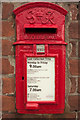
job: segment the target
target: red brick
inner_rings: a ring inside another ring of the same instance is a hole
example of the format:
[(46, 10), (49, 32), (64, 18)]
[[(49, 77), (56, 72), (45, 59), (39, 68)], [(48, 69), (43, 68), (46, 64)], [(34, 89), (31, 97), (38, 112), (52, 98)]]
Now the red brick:
[(11, 112), (15, 112), (15, 100), (14, 96), (3, 96), (2, 99), (2, 111)]
[(0, 94), (0, 113), (2, 110), (2, 96)]
[(2, 19), (7, 19), (11, 14), (12, 16), (12, 12), (14, 8), (14, 5), (11, 3), (3, 3), (2, 6)]
[(80, 112), (80, 94), (78, 97), (78, 109)]
[(2, 61), (2, 73), (5, 74), (9, 74), (14, 73), (14, 67), (11, 65), (10, 64), (9, 60), (7, 58), (3, 58)]
[(2, 74), (2, 58), (0, 58), (0, 74)]
[(0, 77), (0, 96), (2, 93), (2, 77)]
[(7, 37), (15, 36), (14, 35), (13, 23), (12, 22), (4, 21), (2, 23), (2, 36)]
[(78, 110), (78, 96), (76, 95), (74, 96), (69, 96), (68, 99), (68, 103), (70, 107), (70, 110), (73, 111)]
[(69, 27), (69, 38), (74, 39), (80, 38), (80, 34), (78, 34), (78, 22), (72, 22)]
[(69, 42), (70, 48), (69, 47), (70, 51), (70, 57), (76, 57), (77, 56), (76, 53), (76, 48), (77, 50), (76, 46), (76, 42), (75, 41), (71, 41)]
[(15, 118), (16, 114), (7, 113), (3, 113), (2, 116), (2, 118)]
[(79, 69), (80, 67), (80, 60), (78, 59), (71, 59), (69, 60), (70, 70), (70, 74), (73, 75), (80, 75)]
[[(22, 114), (24, 115), (20, 114), (22, 115), (18, 114), (14, 114), (4, 113), (2, 116), (2, 118), (33, 118), (31, 120), (34, 118), (38, 119), (36, 118), (40, 119), (38, 118), (43, 118), (40, 120), (44, 119), (48, 118), (47, 119), (54, 118), (54, 119), (55, 120), (55, 118), (72, 118), (76, 118), (76, 113), (71, 113), (57, 114), (58, 115), (53, 114), (49, 115), (51, 114), (47, 115), (48, 114), (44, 115), (45, 114), (41, 115), (31, 115), (27, 114), (27, 115)], [(52, 120), (52, 119), (51, 119), (51, 120)]]
[(80, 20), (80, 2), (78, 5), (78, 12), (77, 19)]
[(71, 4), (70, 5), (70, 10), (72, 14), (72, 20), (77, 20), (77, 13), (78, 15), (77, 5), (73, 3)]
[[(2, 28), (1, 30), (2, 26), (2, 20), (0, 18), (0, 37), (2, 37)], [(2, 41), (0, 39), (0, 45), (1, 43)], [(0, 46), (0, 47), (1, 47), (2, 46)]]
[[(76, 113), (63, 113), (65, 114), (60, 114), (54, 115), (56, 114), (51, 115), (53, 114), (49, 115), (49, 118), (58, 118), (58, 119), (61, 118), (76, 118)], [(47, 115), (45, 116), (44, 114), (43, 117), (44, 119), (46, 117), (47, 119)], [(52, 119), (54, 120), (56, 119)]]
[(80, 57), (80, 43), (79, 41), (78, 48), (78, 57)]
[[(23, 118), (30, 119), (30, 120), (33, 120), (33, 118), (39, 120), (39, 118), (42, 118), (42, 115), (35, 115), (35, 114), (17, 114), (15, 113), (15, 114), (14, 113), (13, 114), (5, 113), (2, 115), (2, 118), (22, 118), (23, 119)], [(31, 118), (31, 119), (30, 118)], [(38, 119), (37, 118), (38, 118)], [(42, 120), (42, 119), (41, 120)]]
[[(52, 114), (51, 115), (49, 114), (49, 115), (46, 114), (46, 115), (43, 114), (43, 115), (29, 115), (29, 114), (25, 115), (23, 114), (23, 115), (20, 115), (20, 114), (8, 114), (8, 113), (4, 113), (3, 116), (2, 116), (3, 118), (32, 118), (33, 119), (33, 118), (36, 118), (36, 119), (38, 118), (39, 119), (40, 118), (46, 119), (47, 118), (48, 119), (49, 118), (50, 119), (50, 118), (54, 118), (54, 120), (55, 120), (55, 118), (76, 118), (76, 113), (64, 113), (64, 114), (57, 114), (56, 116), (55, 114)], [(41, 119), (42, 120), (42, 119)], [(51, 120), (52, 120), (52, 119)]]
[[(61, 114), (56, 115), (52, 114), (54, 115), (50, 114), (52, 115), (32, 115), (26, 114), (28, 115), (24, 115), (20, 114), (22, 115), (18, 114), (14, 114), (4, 113), (2, 116), (2, 118), (33, 118), (31, 120), (34, 118), (37, 118), (35, 119), (39, 118), (43, 118), (45, 120), (47, 119), (45, 118), (76, 118), (76, 114), (74, 113), (67, 113), (63, 114), (59, 115)], [(41, 120), (42, 120), (43, 119), (41, 119)], [(53, 119), (51, 119), (51, 120), (52, 120)], [(55, 120), (56, 119), (54, 119), (54, 120)]]
[(71, 83), (70, 92), (70, 93), (74, 93), (76, 90), (76, 78), (70, 78)]
[[(2, 56), (2, 40), (0, 40), (0, 56)], [(1, 38), (1, 34), (0, 36)], [(1, 28), (1, 27), (0, 26), (0, 28)], [(0, 30), (0, 32), (1, 32), (1, 31)]]
[(80, 76), (78, 79), (78, 93), (80, 93)]
[(80, 112), (78, 112), (78, 120), (80, 120)]
[(8, 40), (2, 40), (2, 55), (13, 55), (15, 53), (11, 50), (13, 50), (13, 42)]
[(3, 86), (2, 90), (3, 94), (8, 93), (8, 94), (13, 93), (14, 93), (15, 88), (14, 87), (14, 78), (3, 78)]

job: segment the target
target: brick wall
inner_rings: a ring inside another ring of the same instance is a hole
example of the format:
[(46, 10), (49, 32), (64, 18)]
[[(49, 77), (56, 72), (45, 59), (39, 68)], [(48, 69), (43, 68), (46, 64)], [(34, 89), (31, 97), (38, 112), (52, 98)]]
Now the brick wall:
[(80, 118), (80, 104), (79, 100), (80, 94), (80, 74), (79, 70), (80, 64), (79, 65), (80, 60), (80, 56), (79, 54), (80, 50), (79, 45), (80, 47), (80, 39), (79, 41), (80, 36), (78, 28), (79, 28), (80, 10), (80, 5), (77, 3), (54, 3), (61, 6), (68, 11), (68, 13), (66, 17), (65, 34), (65, 39), (68, 44), (66, 48), (66, 78), (65, 83), (66, 81), (65, 88), (65, 110), (64, 114), (60, 115), (50, 114), (44, 115), (46, 114), (40, 115), (42, 114), (38, 115), (21, 115), (16, 112), (16, 99), (15, 92), (16, 94), (15, 87), (15, 62), (14, 49), (12, 45), (16, 38), (15, 29), (15, 19), (13, 13), (12, 14), (13, 9), (14, 9), (26, 3), (21, 3), (15, 2), (17, 3), (11, 2), (3, 2), (2, 5), (2, 106), (3, 118), (53, 118), (53, 119), (54, 120), (54, 118), (71, 118), (77, 119), (79, 115)]

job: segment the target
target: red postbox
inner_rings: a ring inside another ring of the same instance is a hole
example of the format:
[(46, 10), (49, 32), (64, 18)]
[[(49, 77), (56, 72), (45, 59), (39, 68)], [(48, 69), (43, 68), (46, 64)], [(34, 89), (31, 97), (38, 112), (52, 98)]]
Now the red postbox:
[(16, 105), (17, 111), (18, 113), (33, 114), (43, 114), (62, 113), (64, 112), (65, 98), (65, 49), (66, 44), (64, 35), (65, 29), (65, 16), (67, 13), (67, 11), (58, 5), (46, 2), (32, 2), (34, 3), (29, 3), (22, 6), (18, 8), (13, 11), (16, 16), (16, 35), (17, 41), (14, 43), (16, 51), (16, 79)]

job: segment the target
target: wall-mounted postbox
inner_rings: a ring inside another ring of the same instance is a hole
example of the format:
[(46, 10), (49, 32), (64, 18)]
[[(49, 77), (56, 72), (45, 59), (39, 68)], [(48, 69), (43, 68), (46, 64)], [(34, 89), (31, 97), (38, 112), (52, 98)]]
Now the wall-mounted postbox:
[(16, 29), (17, 41), (14, 43), (16, 51), (15, 55), (16, 57), (16, 104), (17, 112), (21, 113), (32, 114), (36, 114), (59, 113), (63, 113), (64, 111), (65, 97), (65, 48), (66, 44), (64, 35), (65, 29), (65, 16), (67, 13), (67, 11), (59, 6), (58, 5), (46, 2), (32, 2), (34, 3), (29, 3), (22, 6), (18, 8), (13, 11), (16, 16)]

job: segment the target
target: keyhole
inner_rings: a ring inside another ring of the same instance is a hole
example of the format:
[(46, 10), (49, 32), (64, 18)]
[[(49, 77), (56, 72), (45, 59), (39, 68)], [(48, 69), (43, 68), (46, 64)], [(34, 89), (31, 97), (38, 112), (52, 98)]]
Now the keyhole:
[(24, 80), (24, 77), (22, 77), (22, 80)]

